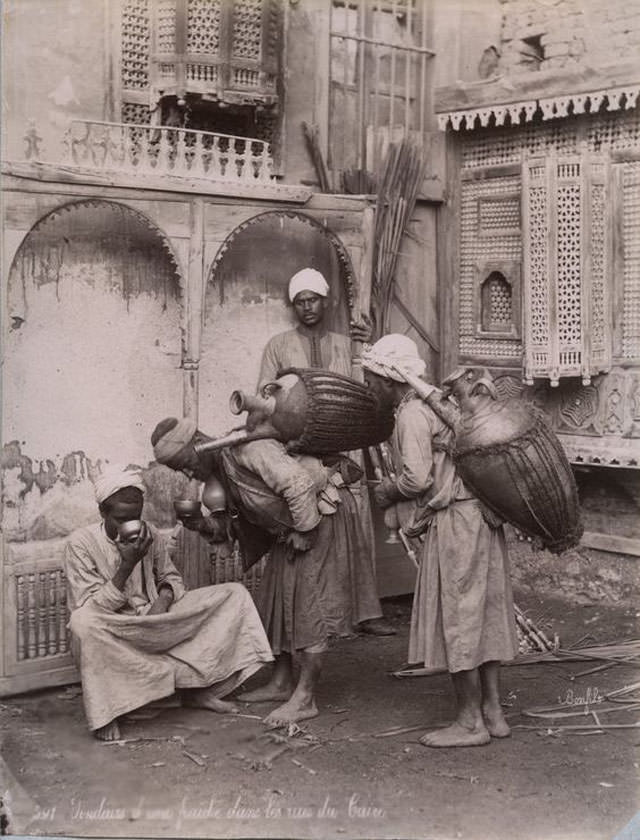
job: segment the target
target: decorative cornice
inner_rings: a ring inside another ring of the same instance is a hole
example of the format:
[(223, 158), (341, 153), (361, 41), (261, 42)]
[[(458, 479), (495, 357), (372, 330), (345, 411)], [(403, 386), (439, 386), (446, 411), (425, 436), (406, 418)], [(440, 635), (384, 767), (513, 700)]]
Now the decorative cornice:
[(462, 129), (472, 130), (478, 127), (488, 127), (493, 116), (493, 126), (516, 126), (532, 121), (537, 114), (541, 114), (543, 120), (563, 118), (571, 115), (587, 113), (596, 113), (605, 102), (607, 111), (628, 110), (636, 106), (640, 92), (640, 83), (585, 93), (565, 94), (549, 97), (452, 111), (437, 114), (438, 128), (444, 131), (450, 125), (455, 132)]
[(313, 194), (313, 190), (303, 185), (293, 185), (270, 182), (253, 183), (239, 180), (229, 181), (195, 177), (187, 175), (110, 172), (55, 163), (2, 161), (0, 165), (0, 174), (40, 181), (101, 186), (132, 188), (165, 192), (189, 193), (206, 196), (219, 196), (301, 204), (306, 203)]
[(640, 440), (636, 438), (631, 439), (617, 438), (612, 439), (581, 436), (557, 433), (570, 462), (575, 465), (617, 467), (638, 469), (640, 465)]

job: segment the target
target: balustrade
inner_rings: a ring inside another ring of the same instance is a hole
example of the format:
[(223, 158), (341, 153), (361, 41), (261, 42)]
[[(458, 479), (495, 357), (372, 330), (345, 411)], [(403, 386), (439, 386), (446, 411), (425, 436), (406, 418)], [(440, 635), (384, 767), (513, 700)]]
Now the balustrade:
[(70, 125), (64, 137), (65, 162), (70, 165), (101, 170), (140, 173), (169, 174), (235, 182), (249, 182), (268, 183), (273, 180), (273, 160), (267, 142), (258, 139), (191, 130), (177, 127), (75, 120)]

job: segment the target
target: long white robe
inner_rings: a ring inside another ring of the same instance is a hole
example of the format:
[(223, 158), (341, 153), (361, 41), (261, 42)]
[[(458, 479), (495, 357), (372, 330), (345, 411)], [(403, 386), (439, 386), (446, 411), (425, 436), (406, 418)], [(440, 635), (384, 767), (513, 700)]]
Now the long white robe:
[(518, 651), (508, 556), (502, 527), (492, 528), (484, 519), (480, 505), (457, 473), (449, 451), (452, 444), (453, 433), (425, 402), (415, 397), (404, 403), (398, 411), (392, 440), (398, 477), (398, 487), (407, 499), (398, 504), (398, 517), (403, 527), (411, 523), (418, 503), (432, 515), (424, 535), (424, 543), (414, 595), (409, 644), (409, 662), (423, 664), (428, 668), (445, 668), (451, 672), (471, 670), (489, 661), (509, 661)]
[[(184, 688), (210, 688), (213, 697), (222, 697), (239, 685), (273, 657), (257, 611), (247, 590), (239, 583), (220, 584), (186, 592), (179, 574), (171, 562), (161, 536), (152, 527), (153, 545), (129, 577), (122, 592), (110, 582), (121, 560), (118, 550), (101, 523), (76, 530), (68, 539), (65, 558), (73, 653), (80, 670), (85, 710), (90, 730), (100, 728), (127, 712)], [(166, 614), (146, 615), (162, 583), (172, 586), (174, 601)]]

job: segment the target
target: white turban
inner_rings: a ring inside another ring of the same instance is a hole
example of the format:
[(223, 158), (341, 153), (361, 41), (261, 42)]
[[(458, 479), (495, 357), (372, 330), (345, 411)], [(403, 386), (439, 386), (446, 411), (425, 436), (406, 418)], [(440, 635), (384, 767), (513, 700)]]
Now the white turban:
[(426, 368), (425, 362), (420, 358), (416, 344), (409, 337), (399, 334), (389, 334), (381, 338), (372, 346), (364, 347), (361, 358), (362, 367), (380, 376), (400, 382), (407, 381), (394, 368), (404, 369), (418, 377), (424, 375)]
[(140, 471), (136, 469), (129, 469), (121, 465), (112, 465), (105, 468), (101, 474), (94, 481), (96, 499), (99, 505), (119, 490), (129, 487), (134, 487), (144, 492), (144, 485)]
[(315, 269), (311, 268), (304, 268), (296, 273), (289, 281), (288, 295), (292, 304), (297, 294), (303, 291), (310, 291), (326, 298), (329, 292), (329, 287), (323, 275)]
[(181, 451), (192, 439), (196, 433), (197, 427), (196, 421), (191, 418), (184, 418), (179, 420), (160, 437), (153, 446), (154, 455), (159, 464), (165, 464)]

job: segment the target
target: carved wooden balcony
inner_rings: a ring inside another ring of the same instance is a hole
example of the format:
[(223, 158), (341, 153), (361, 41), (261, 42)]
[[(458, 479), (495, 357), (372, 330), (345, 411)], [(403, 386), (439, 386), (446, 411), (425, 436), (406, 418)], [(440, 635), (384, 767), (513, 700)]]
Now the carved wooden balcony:
[(288, 201), (298, 203), (306, 202), (313, 192), (307, 186), (280, 184), (273, 173), (274, 165), (269, 143), (261, 139), (194, 130), (170, 126), (121, 123), (78, 119), (70, 122), (57, 153), (50, 154), (42, 150), (43, 142), (33, 121), (25, 135), (27, 162), (3, 161), (2, 171), (7, 174), (50, 180), (186, 192)]
[(64, 140), (66, 151), (65, 163), (77, 166), (109, 171), (156, 174), (188, 175), (216, 180), (249, 183), (270, 183), (273, 177), (273, 162), (267, 142), (258, 139), (211, 133), (174, 127), (113, 123), (96, 121), (74, 120), (67, 131)]

